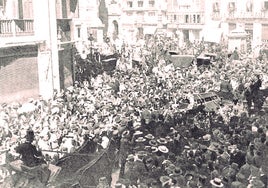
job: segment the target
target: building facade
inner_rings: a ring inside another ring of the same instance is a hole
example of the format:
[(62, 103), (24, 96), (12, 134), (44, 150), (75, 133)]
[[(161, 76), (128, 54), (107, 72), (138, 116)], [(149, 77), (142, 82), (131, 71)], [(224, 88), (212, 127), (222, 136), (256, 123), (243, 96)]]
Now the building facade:
[[(130, 40), (135, 41), (148, 35), (153, 35), (157, 28), (161, 28), (166, 27), (167, 23), (166, 14), (167, 16), (167, 1), (165, 0), (123, 0), (119, 1), (112, 1), (113, 3), (117, 3), (120, 8), (115, 11), (120, 12), (120, 20), (116, 20), (121, 27), (120, 31), (122, 35), (122, 37)], [(110, 24), (109, 26), (114, 27), (114, 24)]]
[(73, 33), (74, 29), (73, 19), (78, 17), (78, 0), (55, 0), (51, 1), (43, 0), (1, 0), (0, 3), (0, 57), (0, 88), (1, 102), (9, 102), (18, 100), (22, 101), (30, 97), (37, 97), (41, 96), (46, 99), (51, 98), (55, 90), (58, 91), (72, 84), (73, 78), (72, 56), (74, 41), (74, 37)]
[(167, 26), (169, 30), (175, 31), (180, 40), (181, 43), (189, 41), (193, 42), (193, 41), (202, 39), (202, 28), (203, 30), (206, 19), (205, 21), (205, 1), (203, 0), (183, 0), (179, 1), (175, 0), (169, 0), (168, 3), (167, 16), (168, 22), (168, 26)]
[[(82, 53), (83, 50), (86, 50), (85, 47), (91, 45), (91, 41), (88, 40), (90, 35), (92, 35), (94, 40), (93, 43), (99, 43), (103, 42), (104, 29), (105, 27), (104, 23), (100, 20), (99, 11), (100, 2), (106, 2), (103, 0), (102, 1), (96, 0), (80, 0), (78, 3), (78, 7), (79, 17), (77, 17), (73, 19), (74, 29), (74, 40), (76, 41), (76, 45), (78, 49), (78, 51)], [(108, 12), (107, 14), (107, 20), (108, 18)], [(103, 7), (103, 9), (105, 8), (107, 7)], [(106, 6), (105, 3), (104, 6)]]
[(234, 30), (241, 26), (248, 35), (248, 44), (247, 48), (252, 49), (257, 55), (259, 50), (262, 45), (267, 43), (268, 37), (268, 0), (244, 0), (246, 1), (230, 0), (226, 1), (220, 0), (209, 0), (208, 5), (210, 8), (210, 17), (212, 21), (219, 22), (224, 35), (227, 36)]

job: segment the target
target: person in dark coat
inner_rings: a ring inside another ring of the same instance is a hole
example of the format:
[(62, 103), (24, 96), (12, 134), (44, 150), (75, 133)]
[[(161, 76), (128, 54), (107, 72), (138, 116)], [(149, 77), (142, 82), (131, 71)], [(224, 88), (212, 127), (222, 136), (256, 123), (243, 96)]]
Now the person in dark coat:
[(233, 52), (232, 56), (233, 60), (239, 60), (239, 56), (238, 49), (236, 46), (235, 49)]
[(220, 87), (220, 94), (219, 92), (220, 97), (221, 97), (226, 100), (231, 100), (232, 102), (233, 98), (233, 89), (229, 79), (228, 80), (227, 76), (225, 76), (223, 81), (221, 82)]
[(15, 151), (21, 155), (21, 159), (23, 162), (23, 164), (29, 167), (32, 167), (40, 165), (45, 163), (44, 159), (42, 159), (42, 152), (37, 150), (36, 145), (35, 147), (32, 143), (34, 139), (34, 133), (32, 130), (28, 130), (26, 136), (26, 142), (25, 142), (21, 144), (15, 148)]
[(34, 133), (32, 130), (28, 130), (26, 136), (26, 141), (15, 148), (15, 151), (20, 154), (23, 164), (28, 167), (31, 167), (31, 172), (36, 175), (36, 177), (41, 183), (46, 184), (51, 174), (51, 172), (43, 157), (42, 152), (37, 149), (32, 143), (34, 139)]
[(125, 165), (127, 161), (128, 160), (126, 160), (131, 151), (131, 143), (130, 139), (131, 141), (130, 131), (127, 130), (122, 133), (122, 138), (120, 139), (119, 156), (119, 164), (120, 168), (119, 177), (122, 178), (124, 176), (125, 172)]
[(234, 163), (238, 164), (239, 168), (245, 164), (246, 162), (246, 153), (240, 150), (235, 150), (233, 151), (235, 152), (231, 153), (230, 158), (230, 163)]

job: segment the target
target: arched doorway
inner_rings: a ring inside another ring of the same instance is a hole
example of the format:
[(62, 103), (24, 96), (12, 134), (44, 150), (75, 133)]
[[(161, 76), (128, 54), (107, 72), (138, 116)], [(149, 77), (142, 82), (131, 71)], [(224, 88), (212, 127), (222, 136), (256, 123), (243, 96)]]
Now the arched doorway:
[(112, 23), (113, 23), (113, 38), (114, 40), (118, 37), (119, 33), (119, 28), (118, 23), (115, 19)]

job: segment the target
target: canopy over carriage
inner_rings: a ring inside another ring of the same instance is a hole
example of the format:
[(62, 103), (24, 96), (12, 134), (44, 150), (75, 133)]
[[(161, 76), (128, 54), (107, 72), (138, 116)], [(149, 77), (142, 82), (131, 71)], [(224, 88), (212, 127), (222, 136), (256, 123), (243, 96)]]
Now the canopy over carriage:
[(186, 68), (190, 67), (193, 62), (194, 58), (194, 56), (192, 55), (178, 55), (180, 54), (174, 51), (169, 51), (167, 54), (167, 59), (173, 64), (175, 69), (178, 68)]
[[(29, 188), (33, 187), (51, 187), (55, 188), (60, 187), (70, 187), (77, 186), (82, 188), (85, 187), (95, 187), (98, 185), (99, 179), (105, 177), (110, 184), (112, 179), (111, 177), (115, 156), (114, 149), (110, 142), (108, 147), (106, 149), (102, 149), (94, 153), (90, 153), (88, 150), (90, 142), (86, 142), (74, 152), (67, 155), (59, 159), (55, 165), (49, 164), (47, 168), (42, 165), (34, 167), (28, 167), (22, 164), (22, 160), (16, 160), (11, 162), (7, 164), (7, 168), (11, 174), (10, 178), (6, 178), (3, 186), (10, 187), (25, 187)], [(45, 176), (41, 173), (48, 168), (50, 171), (49, 176)]]

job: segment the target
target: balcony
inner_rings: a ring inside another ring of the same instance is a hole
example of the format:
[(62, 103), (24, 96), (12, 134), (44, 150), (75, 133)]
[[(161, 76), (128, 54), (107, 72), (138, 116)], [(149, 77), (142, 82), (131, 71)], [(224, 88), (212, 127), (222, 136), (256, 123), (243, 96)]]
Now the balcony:
[(34, 20), (26, 19), (11, 19), (9, 20), (0, 20), (0, 37), (11, 37), (28, 36), (33, 36), (34, 34)]
[(186, 13), (172, 14), (168, 15), (168, 20), (167, 20), (169, 27), (175, 28), (173, 27), (184, 28), (193, 28), (197, 29), (201, 28), (204, 23), (204, 12), (184, 12)]
[(240, 21), (245, 20), (255, 22), (256, 20), (261, 21), (267, 21), (268, 17), (268, 11), (262, 11), (258, 12), (235, 12), (232, 14), (227, 15), (226, 17), (228, 21), (234, 21), (232, 20)]

